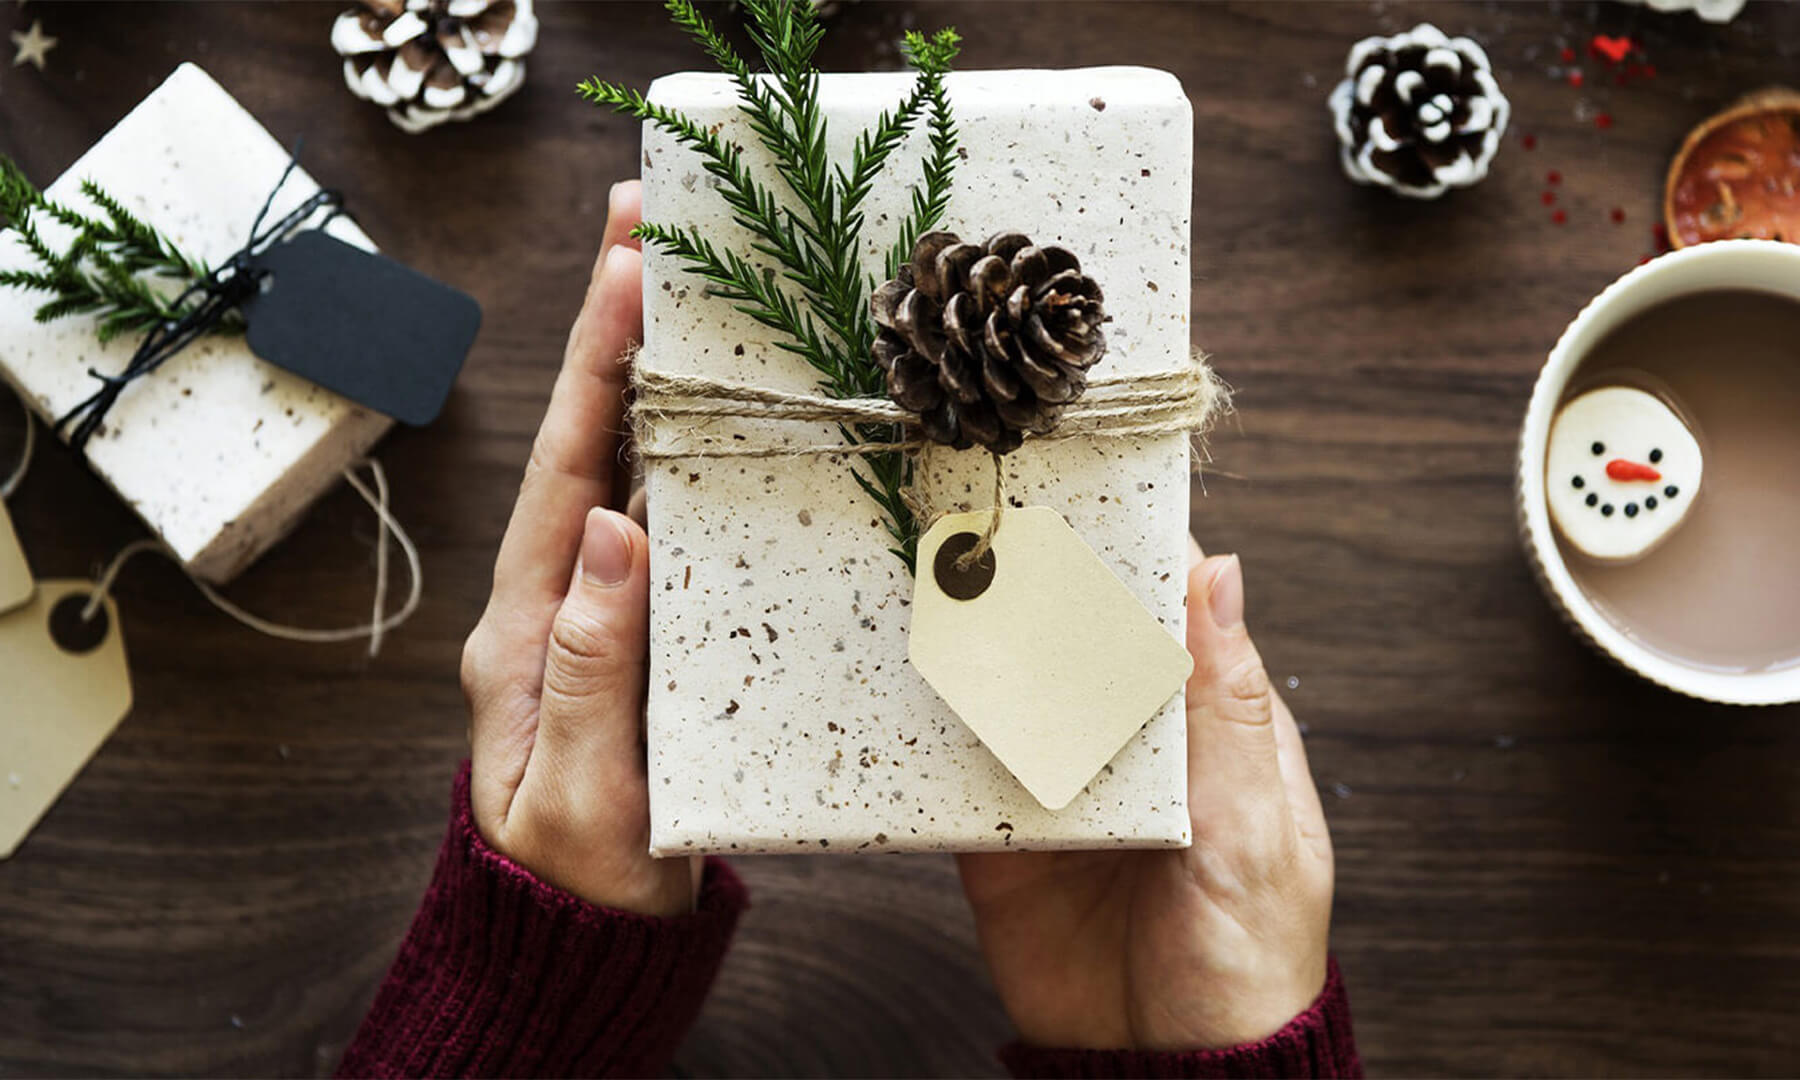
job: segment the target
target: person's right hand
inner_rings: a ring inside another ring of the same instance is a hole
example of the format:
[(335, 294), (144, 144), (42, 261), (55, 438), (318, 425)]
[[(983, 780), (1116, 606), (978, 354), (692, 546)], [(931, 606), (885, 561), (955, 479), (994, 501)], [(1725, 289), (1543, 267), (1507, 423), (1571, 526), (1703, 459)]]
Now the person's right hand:
[(1187, 643), (1196, 664), (1187, 688), (1188, 796), (1194, 844), (1185, 850), (960, 855), (961, 875), (996, 987), (1024, 1042), (1042, 1047), (1157, 1050), (1211, 1049), (1241, 1045), (1270, 1036), (1309, 1006), (1325, 984), (1333, 873), (1332, 848), (1294, 717), (1274, 691), (1245, 625), (1242, 568), (1236, 556), (1204, 559), (1195, 544), (1188, 578)]
[(489, 604), (464, 648), (463, 684), (471, 709), (471, 804), (477, 828), (491, 846), (540, 878), (596, 904), (655, 916), (691, 911), (702, 870), (699, 858), (652, 859), (648, 854), (649, 816), (642, 733), (648, 634), (648, 541), (642, 528), (614, 506), (628, 346), (642, 334), (641, 255), (629, 233), (640, 217), (641, 191), (633, 180), (614, 187), (602, 246), (498, 556)]

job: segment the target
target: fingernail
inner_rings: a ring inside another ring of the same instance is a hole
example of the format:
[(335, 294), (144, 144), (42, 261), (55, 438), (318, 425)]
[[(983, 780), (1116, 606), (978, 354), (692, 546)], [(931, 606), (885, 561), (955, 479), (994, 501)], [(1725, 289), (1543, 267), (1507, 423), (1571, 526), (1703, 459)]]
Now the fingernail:
[(609, 189), (607, 200), (608, 210), (609, 217), (616, 213), (618, 196), (624, 182), (622, 181), (613, 183)]
[(1190, 571), (1204, 559), (1204, 555), (1195, 537), (1189, 534), (1187, 540), (1188, 567)]
[(1216, 625), (1223, 629), (1234, 629), (1244, 622), (1244, 589), (1241, 563), (1237, 555), (1233, 554), (1225, 558), (1213, 577), (1208, 599), (1208, 606)]
[(629, 576), (632, 563), (631, 539), (622, 517), (608, 510), (597, 509), (590, 512), (586, 522), (580, 556), (582, 578), (586, 583), (603, 587), (614, 587), (624, 582)]

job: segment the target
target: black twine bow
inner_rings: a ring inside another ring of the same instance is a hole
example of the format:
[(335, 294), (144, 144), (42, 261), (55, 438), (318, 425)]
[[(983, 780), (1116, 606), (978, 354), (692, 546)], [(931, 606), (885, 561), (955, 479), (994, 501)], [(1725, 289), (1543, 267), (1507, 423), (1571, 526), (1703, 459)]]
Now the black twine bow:
[(172, 303), (177, 310), (199, 295), (199, 302), (178, 319), (162, 322), (148, 333), (122, 371), (110, 376), (90, 367), (89, 374), (102, 383), (100, 388), (57, 420), (54, 429), (59, 436), (72, 424), (65, 441), (80, 454), (129, 383), (154, 371), (196, 339), (212, 331), (234, 309), (259, 292), (269, 272), (254, 265), (254, 258), (299, 230), (322, 207), (330, 210), (313, 228), (322, 228), (342, 212), (343, 196), (334, 189), (321, 189), (264, 231), (263, 225), (281, 188), (299, 163), (292, 157), (253, 221), (247, 243), (208, 275), (190, 285)]

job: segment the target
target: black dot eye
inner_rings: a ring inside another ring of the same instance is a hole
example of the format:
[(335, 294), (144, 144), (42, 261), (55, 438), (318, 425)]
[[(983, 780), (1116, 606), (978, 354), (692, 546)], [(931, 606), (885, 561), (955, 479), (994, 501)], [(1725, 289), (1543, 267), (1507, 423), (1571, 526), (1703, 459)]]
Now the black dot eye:
[(1585, 502), (1590, 507), (1595, 506), (1598, 502), (1598, 495), (1594, 493), (1591, 493), (1587, 495)]
[(1627, 517), (1633, 517), (1637, 516), (1640, 507), (1634, 502), (1625, 504), (1624, 511)]
[(1659, 449), (1652, 449), (1649, 455), (1649, 461), (1652, 463), (1660, 463), (1663, 457), (1663, 452)]
[(1614, 513), (1614, 505), (1609, 503), (1601, 506), (1601, 513), (1605, 516), (1609, 517)]
[(1653, 510), (1657, 508), (1658, 504), (1658, 498), (1653, 495), (1646, 498), (1644, 504), (1646, 509)]
[(1605, 451), (1605, 447), (1602, 442), (1596, 441), (1591, 446), (1592, 453), (1596, 456), (1602, 455)]
[(1582, 489), (1585, 485), (1585, 479), (1578, 475), (1572, 478), (1572, 486), (1577, 489)]
[(1678, 486), (1670, 485), (1663, 488), (1663, 494), (1669, 498), (1673, 498), (1677, 496), (1679, 492)]

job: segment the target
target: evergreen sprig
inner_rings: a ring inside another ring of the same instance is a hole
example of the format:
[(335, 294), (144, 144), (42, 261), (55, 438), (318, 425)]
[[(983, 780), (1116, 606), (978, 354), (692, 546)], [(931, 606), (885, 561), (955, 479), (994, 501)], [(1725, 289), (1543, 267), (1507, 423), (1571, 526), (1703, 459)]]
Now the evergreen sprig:
[[(806, 360), (821, 375), (820, 390), (835, 397), (881, 396), (885, 377), (871, 355), (876, 332), (867, 299), (876, 285), (860, 271), (862, 205), (880, 172), (923, 116), (929, 131), (929, 153), (887, 260), (890, 276), (908, 256), (917, 237), (937, 225), (946, 210), (957, 153), (955, 125), (943, 80), (959, 51), (960, 39), (952, 28), (929, 35), (908, 31), (902, 48), (918, 79), (905, 98), (856, 139), (847, 168), (826, 160), (826, 123), (819, 102), (819, 72), (813, 61), (824, 32), (808, 0), (745, 0), (748, 33), (768, 74), (759, 74), (689, 0), (664, 0), (672, 18), (734, 82), (750, 130), (771, 156), (792, 205), (785, 205), (744, 166), (742, 148), (677, 111), (651, 103), (640, 92), (592, 77), (578, 86), (585, 98), (651, 124), (697, 153), (737, 223), (752, 234), (751, 256), (720, 250), (694, 229), (644, 222), (634, 235), (672, 255), (742, 313), (782, 335), (779, 347)], [(894, 552), (911, 571), (916, 558), (917, 528), (902, 492), (913, 482), (911, 460), (899, 452), (866, 454), (854, 479), (885, 514)], [(864, 424), (842, 430), (850, 443), (899, 442), (903, 432), (894, 425)]]
[[(52, 294), (34, 313), (38, 323), (78, 314), (97, 314), (97, 337), (104, 343), (122, 334), (146, 332), (161, 323), (180, 319), (195, 302), (178, 305), (168, 290), (153, 287), (150, 279), (172, 279), (184, 289), (210, 274), (205, 263), (186, 254), (90, 179), (81, 181), (80, 191), (101, 212), (97, 216), (50, 200), (27, 179), (14, 161), (0, 154), (0, 222), (12, 228), (38, 262), (38, 269), (0, 269), (0, 285)], [(74, 231), (74, 239), (59, 253), (44, 239), (39, 226), (46, 218)], [(220, 331), (242, 330), (242, 322), (234, 313), (221, 322)]]

